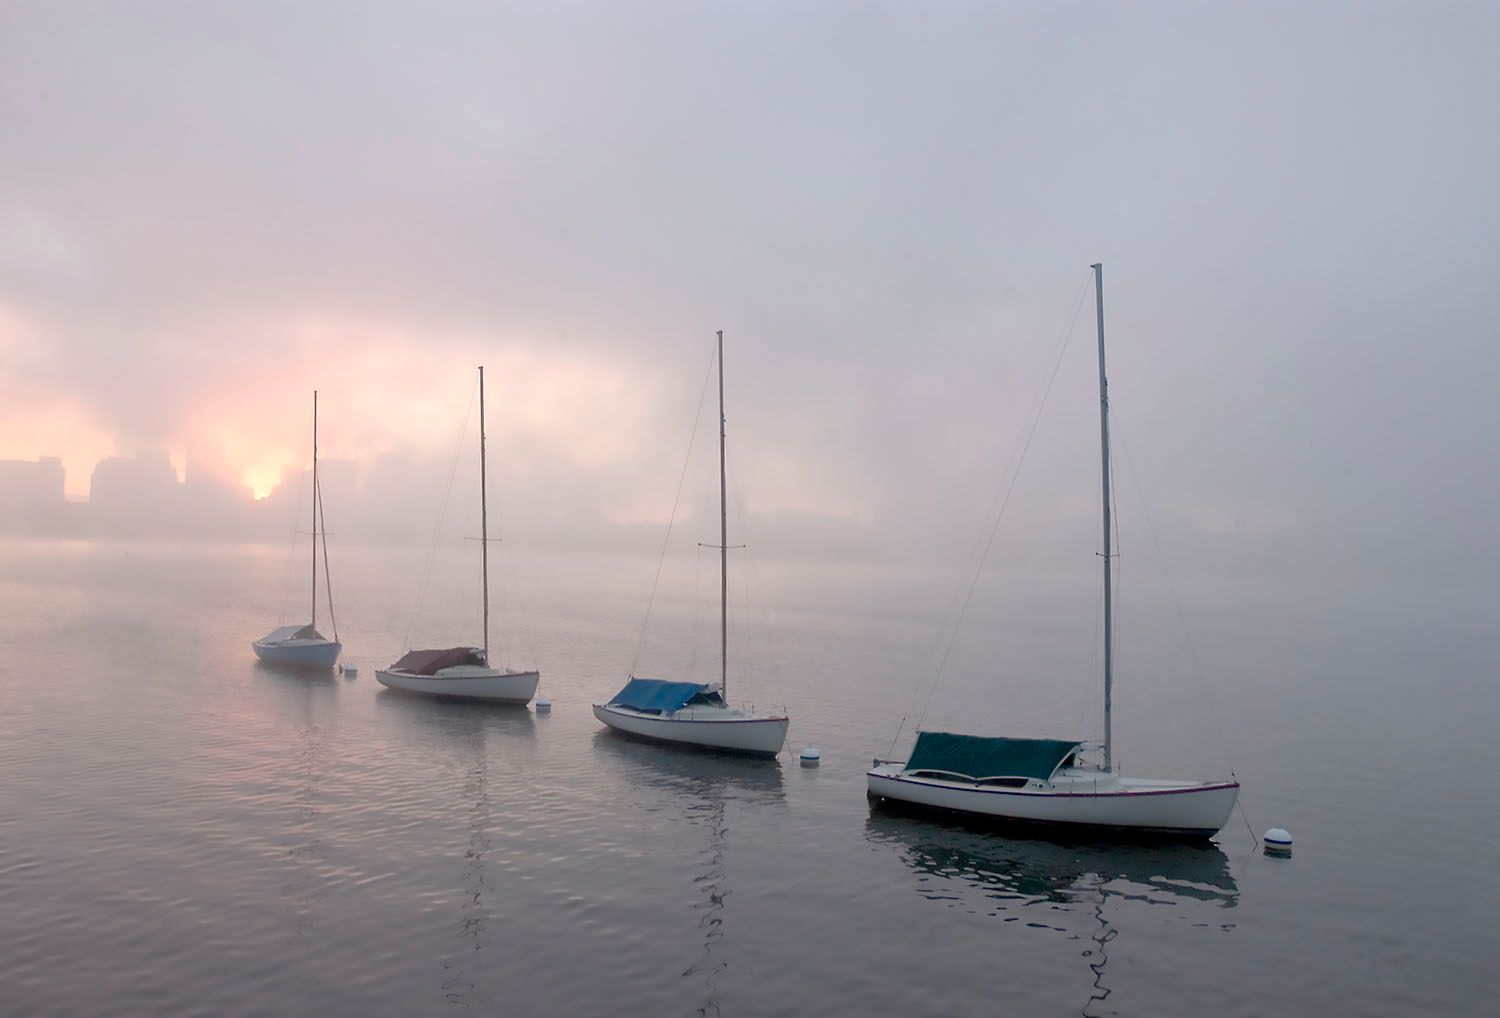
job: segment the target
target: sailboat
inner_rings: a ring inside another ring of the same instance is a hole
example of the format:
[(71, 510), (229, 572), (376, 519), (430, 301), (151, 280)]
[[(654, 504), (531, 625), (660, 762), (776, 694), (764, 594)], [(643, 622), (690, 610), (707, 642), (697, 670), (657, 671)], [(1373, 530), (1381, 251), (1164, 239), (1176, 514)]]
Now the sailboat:
[[(318, 470), (317, 441), (317, 393), (315, 389), (313, 396), (312, 509), (312, 547), (311, 618), (307, 625), (288, 625), (277, 628), (251, 644), (258, 658), (267, 664), (293, 668), (327, 670), (334, 668), (341, 651), (331, 597), (331, 581), (328, 589), (330, 621), (334, 630), (334, 639), (328, 640), (317, 630), (317, 598), (319, 537), (318, 524), (322, 512)], [(325, 525), (322, 546), (325, 580), (328, 574)]]
[(411, 650), (386, 669), (375, 671), (377, 681), (390, 688), (415, 693), (524, 705), (534, 696), (540, 680), (539, 671), (491, 667), (489, 650), (489, 592), (485, 441), (484, 370), (481, 365), (479, 372), (481, 537), (483, 584), (483, 646)]
[(721, 516), (720, 555), (721, 563), (721, 670), (717, 684), (676, 681), (630, 676), (624, 687), (607, 703), (592, 705), (596, 718), (607, 726), (628, 735), (692, 747), (769, 756), (777, 755), (784, 744), (790, 719), (784, 714), (763, 714), (730, 705), (727, 698), (728, 627), (727, 622), (728, 562), (726, 444), (724, 405), (723, 332), (717, 332), (719, 415), (719, 449)]
[[(1112, 732), (1112, 627), (1110, 465), (1107, 380), (1105, 362), (1102, 264), (1092, 265), (1096, 292), (1103, 498), (1104, 677), (1104, 730), (1102, 747), (1081, 740), (988, 737), (922, 730), (907, 761), (876, 761), (867, 773), (868, 797), (994, 820), (1108, 829), (1154, 835), (1210, 837), (1228, 822), (1240, 789), (1237, 780), (1207, 781), (1124, 777), (1114, 770)], [(1102, 748), (1098, 763), (1085, 757)]]

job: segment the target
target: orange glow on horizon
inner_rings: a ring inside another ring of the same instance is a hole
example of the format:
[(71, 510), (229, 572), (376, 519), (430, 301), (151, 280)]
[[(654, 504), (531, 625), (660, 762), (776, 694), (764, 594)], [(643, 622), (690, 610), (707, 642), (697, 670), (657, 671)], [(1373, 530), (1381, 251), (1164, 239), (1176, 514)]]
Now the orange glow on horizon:
[[(54, 454), (64, 460), (68, 497), (87, 497), (94, 465), (106, 456), (167, 449), (180, 481), (227, 484), (262, 500), (307, 470), (311, 462), (312, 388), (319, 388), (319, 458), (368, 466), (381, 457), (450, 462), (461, 440), (472, 443), (477, 430), (476, 365), (485, 363), (490, 467), (542, 482), (580, 472), (594, 474), (613, 490), (604, 512), (614, 522), (665, 521), (677, 468), (676, 430), (670, 455), (663, 455), (659, 432), (679, 428), (692, 393), (663, 392), (667, 378), (639, 361), (528, 336), (501, 341), (486, 332), (434, 332), (355, 317), (304, 315), (223, 322), (213, 330), (222, 355), (188, 366), (162, 367), (171, 382), (167, 434), (122, 436), (98, 418), (82, 394), (0, 383), (0, 458), (34, 459)], [(840, 511), (818, 496), (825, 478), (794, 456), (771, 464), (765, 454), (747, 459), (783, 482), (757, 493), (762, 510)], [(0, 305), (0, 359), (27, 363), (39, 359), (45, 331), (7, 314)]]
[[(632, 461), (646, 445), (654, 386), (632, 363), (594, 353), (555, 350), (543, 341), (499, 341), (487, 333), (435, 333), (352, 317), (305, 315), (224, 323), (215, 330), (225, 353), (197, 374), (177, 380), (185, 401), (176, 407), (169, 434), (123, 437), (97, 422), (81, 395), (16, 388), (0, 411), (0, 456), (27, 459), (55, 455), (65, 460), (67, 494), (86, 498), (94, 467), (101, 458), (154, 448), (184, 450), (170, 457), (180, 479), (245, 485), (260, 500), (284, 482), (288, 471), (305, 470), (311, 461), (312, 388), (320, 388), (320, 457), (367, 462), (382, 455), (450, 458), (461, 431), (473, 437), (477, 412), (475, 364), (486, 363), (490, 457), (517, 470), (609, 467)], [(45, 330), (0, 309), (0, 353), (29, 361), (46, 346)]]

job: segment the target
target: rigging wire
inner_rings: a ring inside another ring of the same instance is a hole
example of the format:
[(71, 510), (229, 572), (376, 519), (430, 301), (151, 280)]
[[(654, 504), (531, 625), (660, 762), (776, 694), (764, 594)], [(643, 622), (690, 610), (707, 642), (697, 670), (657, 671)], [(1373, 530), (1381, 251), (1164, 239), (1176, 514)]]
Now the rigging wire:
[[(1120, 606), (1120, 597), (1122, 569), (1121, 546), (1119, 523), (1120, 517), (1116, 487), (1118, 471), (1111, 469), (1110, 474), (1110, 488), (1111, 518), (1114, 534), (1112, 556), (1115, 560), (1111, 575), (1112, 626), (1108, 638), (1111, 646), (1107, 650), (1112, 661), (1111, 676), (1112, 687), (1117, 687), (1119, 682), (1120, 664), (1118, 653), (1121, 611)], [(1114, 765), (1118, 768), (1120, 754), (1111, 746)], [(1110, 430), (1116, 446), (1119, 444), (1117, 425)], [(1112, 412), (1110, 418), (1113, 423)]]
[(630, 669), (629, 676), (634, 676), (644, 643), (645, 635), (658, 587), (667, 551), (691, 457), (713, 368), (717, 357), (716, 348), (709, 359), (683, 465), (676, 490), (667, 528), (664, 536), (658, 564), (639, 632), (637, 645)]
[[(907, 718), (904, 714), (892, 740), (890, 748), (887, 755), (887, 760), (894, 759), (895, 747)], [(876, 761), (877, 765), (881, 762), (887, 761)]]
[[(1236, 796), (1236, 806), (1244, 822), (1248, 832), (1252, 840), (1252, 845), (1257, 847), (1261, 844), (1261, 839), (1257, 837), (1246, 812), (1243, 805), (1243, 798), (1240, 796)], [(1237, 776), (1231, 772), (1231, 776), (1237, 780)]]
[[(502, 529), (498, 496), (491, 496), (487, 478), (487, 467), (480, 475), (482, 513), (495, 518), (494, 529), (497, 536), (485, 542), (482, 537), (479, 542), (481, 550), (480, 567), (478, 571), (481, 609), (481, 626), (483, 626), (483, 591), (488, 578), (486, 567), (491, 545), (497, 546), (494, 551), (496, 571), (500, 573), (500, 577), (496, 582), (491, 604), (497, 610), (493, 613), (507, 618), (508, 591), (500, 551), (504, 544), (499, 535)], [(498, 626), (494, 632), (490, 650), (508, 671), (513, 658), (508, 651), (513, 650), (513, 635), (503, 626)], [(485, 519), (481, 519), (481, 533), (486, 529)]]
[[(1088, 643), (1092, 650), (1089, 674), (1102, 674), (1102, 664), (1100, 658), (1102, 643), (1102, 600), (1093, 598), (1094, 607), (1090, 625), (1087, 635)], [(1078, 698), (1073, 703), (1070, 731), (1082, 731), (1085, 725), (1089, 725), (1092, 730), (1100, 731), (1102, 740), (1102, 718), (1099, 726), (1095, 727), (1092, 711), (1098, 700), (1092, 696), (1083, 699), (1081, 689)]]
[(317, 479), (314, 483), (319, 515), (323, 523), (323, 530), (321, 535), (324, 566), (325, 587), (330, 620), (333, 630), (335, 642), (339, 642), (337, 625), (332, 596), (327, 543), (327, 528), (326, 513), (324, 509), (321, 488), (321, 480)]
[[(497, 536), (488, 540), (492, 546), (493, 568), (492, 614), (502, 621), (494, 626), (492, 640), (494, 651), (503, 665), (508, 669), (520, 662), (519, 650), (521, 646), (519, 616), (516, 606), (518, 594), (513, 587), (509, 573), (507, 554), (507, 543)], [(488, 510), (492, 518), (499, 515), (499, 496), (490, 493)], [(503, 529), (503, 524), (495, 522), (490, 527), (498, 535)], [(481, 564), (481, 593), (483, 586), (483, 565)], [(490, 470), (495, 469), (493, 456), (490, 462)]]
[[(500, 627), (501, 641), (501, 657), (508, 667), (524, 668), (537, 663), (534, 606), (525, 593), (530, 589), (518, 572), (518, 553), (510, 550), (509, 543), (496, 538), (491, 541), (495, 545), (496, 571), (498, 578), (500, 613), (506, 624)], [(498, 497), (492, 496), (492, 506), (498, 503)], [(545, 676), (538, 683), (539, 692)], [(511, 574), (516, 574), (521, 578), (513, 579)]]
[[(948, 632), (950, 625), (957, 626), (956, 614), (963, 591), (962, 577), (953, 587), (942, 612), (936, 618), (938, 624), (935, 628), (931, 647), (928, 651), (926, 668), (932, 672), (936, 671), (944, 633)], [(983, 521), (990, 519), (999, 504), (1005, 488), (1004, 479), (1015, 468), (1023, 436), (1018, 434), (1010, 454), (1006, 460), (1007, 468), (999, 473), (999, 478), (968, 552), (962, 561), (973, 562), (979, 554), (984, 536)], [(1073, 317), (1075, 323), (1092, 282), (1092, 272), (1084, 278)], [(1040, 391), (1031, 399), (1032, 413), (1039, 413), (1042, 395)], [(1069, 336), (1074, 325), (1070, 323)]]
[[(514, 581), (512, 575), (516, 568), (516, 558), (509, 550), (509, 543), (498, 536), (488, 541), (493, 545), (495, 586), (498, 590), (493, 599), (503, 623), (495, 628), (494, 650), (505, 668), (525, 667), (536, 662), (534, 637), (531, 628), (531, 604), (525, 597), (526, 584)], [(496, 520), (490, 528), (498, 535), (504, 531), (505, 522), (501, 515), (502, 495), (496, 493), (486, 485), (489, 515)], [(481, 601), (484, 580), (483, 567), (481, 562), (479, 589)], [(491, 452), (490, 469), (495, 470), (494, 456)], [(538, 688), (540, 693), (543, 679), (539, 679)]]
[(745, 554), (736, 559), (741, 565), (736, 569), (737, 597), (730, 607), (731, 635), (743, 651), (738, 660), (755, 660), (763, 676), (771, 656), (768, 637), (773, 630), (766, 605), (765, 588), (759, 568), (755, 537), (751, 527), (750, 512), (743, 496), (745, 488), (740, 481), (733, 452), (726, 448), (726, 458), (730, 504), (733, 510), (732, 519), (737, 522)]
[(1001, 497), (999, 508), (980, 557), (964, 595), (958, 615), (952, 627), (930, 687), (917, 720), (918, 729), (925, 717), (933, 696), (941, 680), (953, 647), (1002, 520), (1041, 419), (1045, 406), (1067, 350), (1080, 312), (1087, 294), (1086, 284), (1079, 297), (1068, 328), (1042, 391), (1036, 411), (1025, 437), (1018, 460)]
[(1216, 741), (1220, 747), (1225, 746), (1225, 733), (1213, 686), (1207, 680), (1198, 651), (1187, 622), (1173, 572), (1170, 568), (1148, 508), (1133, 460), (1121, 435), (1117, 442), (1141, 503), (1143, 519), (1162, 570), (1187, 652), (1195, 686), (1208, 699), (1209, 715), (1215, 729)]
[(467, 432), (467, 428), (477, 392), (477, 386), (470, 389), (470, 399), (463, 418), (459, 439), (456, 445), (447, 485), (434, 531), (432, 542), (417, 603), (405, 642), (405, 650), (411, 650), (411, 633), (421, 621), (443, 523)]
[[(297, 537), (307, 532), (300, 531), (298, 517), (302, 503), (304, 475), (298, 470), (295, 481), (296, 487), (295, 495), (286, 500), (287, 525), (283, 573), (281, 588), (281, 608), (278, 614), (279, 621), (284, 624), (287, 618), (297, 618), (301, 612), (301, 561), (297, 554)], [(278, 494), (289, 484), (284, 470), (276, 490)]]
[[(1111, 679), (1117, 685), (1119, 672), (1118, 637), (1120, 627), (1121, 549), (1117, 487), (1117, 469), (1109, 471), (1109, 497), (1113, 538), (1111, 558), (1115, 560), (1111, 574), (1112, 625), (1108, 640), (1110, 645), (1104, 652), (1112, 660)], [(1096, 601), (1094, 619), (1091, 631), (1091, 642), (1096, 640), (1093, 672), (1100, 672), (1098, 649), (1105, 639), (1100, 632), (1101, 605)], [(1118, 426), (1112, 412), (1114, 408), (1112, 401), (1107, 408), (1111, 425), (1109, 430), (1112, 450), (1119, 445)]]

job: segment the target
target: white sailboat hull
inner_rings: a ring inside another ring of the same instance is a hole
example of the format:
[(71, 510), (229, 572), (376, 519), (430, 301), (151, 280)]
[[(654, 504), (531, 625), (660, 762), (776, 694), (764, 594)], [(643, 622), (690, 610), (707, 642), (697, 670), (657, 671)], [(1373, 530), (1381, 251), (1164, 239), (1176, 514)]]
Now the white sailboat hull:
[(376, 670), (376, 680), (388, 688), (414, 693), (516, 704), (528, 704), (534, 696), (539, 682), (539, 671), (511, 672), (468, 665), (440, 669), (435, 675), (421, 675), (393, 669)]
[(633, 736), (682, 745), (733, 752), (775, 756), (784, 744), (789, 722), (786, 716), (755, 715), (732, 707), (692, 706), (667, 715), (649, 714), (618, 706), (595, 704), (593, 710), (596, 718), (610, 728)]
[(267, 664), (291, 668), (331, 670), (336, 663), (341, 651), (341, 644), (335, 641), (294, 639), (272, 643), (253, 641), (252, 647), (258, 658)]
[(1121, 778), (1104, 772), (1073, 772), (1062, 782), (1036, 782), (1029, 788), (999, 788), (906, 773), (902, 763), (882, 763), (867, 772), (868, 797), (999, 821), (1133, 831), (1141, 833), (1208, 837), (1219, 831), (1230, 818), (1240, 788), (1237, 782), (1200, 783)]

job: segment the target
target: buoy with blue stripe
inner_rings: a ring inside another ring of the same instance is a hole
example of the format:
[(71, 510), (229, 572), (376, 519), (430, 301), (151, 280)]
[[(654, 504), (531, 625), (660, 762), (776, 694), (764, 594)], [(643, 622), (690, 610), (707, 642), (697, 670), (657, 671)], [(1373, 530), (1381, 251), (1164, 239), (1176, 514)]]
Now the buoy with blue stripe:
[(1287, 830), (1280, 828), (1268, 829), (1263, 838), (1264, 852), (1269, 855), (1286, 856), (1291, 855), (1293, 842), (1291, 836)]
[(820, 762), (820, 751), (814, 747), (809, 746), (802, 750), (799, 758), (802, 767), (817, 767)]

